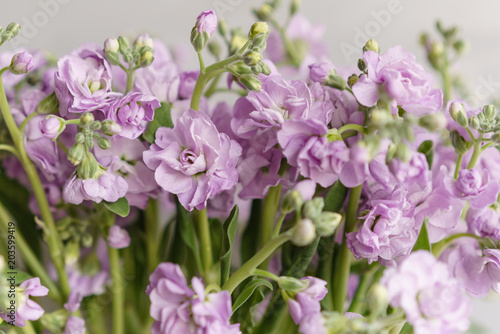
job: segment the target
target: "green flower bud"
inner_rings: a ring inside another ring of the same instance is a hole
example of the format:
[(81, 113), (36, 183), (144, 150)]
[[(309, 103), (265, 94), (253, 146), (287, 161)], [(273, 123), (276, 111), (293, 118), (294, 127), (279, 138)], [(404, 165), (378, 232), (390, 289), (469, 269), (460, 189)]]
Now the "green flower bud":
[(80, 164), (84, 159), (86, 154), (85, 147), (83, 143), (75, 143), (70, 149), (67, 157), (70, 162), (74, 165), (76, 166)]
[(257, 65), (252, 66), (252, 72), (254, 75), (258, 75), (262, 73), (262, 68), (259, 64), (255, 64)]
[(325, 82), (325, 85), (331, 87), (335, 89), (341, 90), (345, 90), (346, 86), (346, 82), (340, 75), (336, 74), (329, 74)]
[(407, 144), (401, 143), (397, 145), (396, 153), (395, 156), (404, 162), (408, 162), (410, 160), (411, 156), (411, 151)]
[(82, 115), (80, 119), (81, 125), (85, 126), (89, 126), (94, 120), (94, 115), (91, 113), (87, 112)]
[(322, 212), (320, 215), (313, 219), (314, 225), (315, 225), (317, 234), (322, 237), (326, 237), (332, 235), (336, 229), (339, 225), (342, 219), (342, 215), (338, 213), (332, 212)]
[(301, 247), (309, 245), (316, 237), (316, 229), (314, 223), (309, 219), (301, 219), (294, 228), (294, 230), (291, 238), (291, 242), (295, 245)]
[(386, 164), (389, 164), (394, 158), (396, 154), (397, 147), (394, 143), (390, 143), (388, 147), (388, 150), (386, 156)]
[(2, 40), (5, 42), (15, 37), (19, 34), (21, 27), (18, 23), (14, 22), (11, 22), (6, 28)]
[(97, 179), (101, 175), (102, 175), (105, 169), (99, 164), (92, 153), (88, 153), (85, 157), (82, 162), (78, 166), (77, 171), (79, 179), (88, 179), (93, 178)]
[(453, 47), (458, 54), (460, 54), (464, 53), (467, 49), (467, 45), (465, 41), (463, 40), (459, 40), (453, 43)]
[(370, 310), (372, 315), (377, 315), (382, 313), (386, 311), (388, 304), (388, 292), (387, 288), (383, 285), (379, 283), (374, 283), (367, 293), (366, 304)]
[(230, 53), (233, 54), (240, 50), (245, 44), (247, 41), (247, 39), (246, 38), (236, 34), (232, 37), (230, 45)]
[(381, 128), (385, 126), (387, 124), (392, 120), (392, 116), (387, 110), (381, 109), (375, 109), (370, 112), (369, 116), (372, 123)]
[(251, 74), (253, 73), (252, 69), (248, 66), (242, 61), (238, 61), (230, 65), (230, 69), (235, 73), (239, 75), (247, 74)]
[(262, 55), (259, 53), (252, 50), (249, 50), (245, 52), (243, 56), (243, 62), (248, 66), (253, 66), (258, 64), (262, 59)]
[(273, 7), (268, 4), (263, 4), (259, 9), (254, 11), (255, 14), (260, 20), (265, 21), (269, 20), (273, 12)]
[(219, 19), (217, 27), (218, 30), (221, 35), (224, 36), (226, 35), (228, 30), (227, 23), (225, 20), (221, 19)]
[(120, 133), (122, 131), (122, 127), (115, 122), (111, 120), (108, 119), (101, 122), (101, 130), (105, 135), (110, 136), (116, 135)]
[(464, 139), (458, 132), (459, 131), (452, 131), (450, 135), (452, 144), (455, 149), (456, 153), (460, 155), (461, 154), (465, 154), (472, 146), (472, 142), (470, 142)]
[(361, 59), (358, 59), (357, 65), (359, 70), (363, 72), (365, 72), (366, 71), (368, 67), (364, 59), (363, 58), (359, 58)]
[(268, 34), (260, 33), (261, 34), (257, 34), (252, 41), (253, 47), (253, 48), (256, 52), (258, 48), (260, 48), (260, 52), (262, 52), (266, 49), (267, 45), (267, 42)]
[(357, 75), (353, 74), (354, 75), (349, 76), (347, 83), (350, 88), (352, 88), (355, 83), (356, 85), (356, 83), (358, 80), (359, 79)]
[(499, 132), (495, 132), (495, 134), (494, 132), (490, 139), (496, 144), (500, 144), (500, 134)]
[(301, 6), (302, 1), (300, 0), (293, 0), (290, 7), (290, 15), (292, 16), (298, 12)]
[(104, 52), (113, 52), (118, 53), (120, 49), (120, 44), (116, 38), (108, 38), (104, 43)]
[(102, 137), (97, 140), (97, 142), (98, 146), (102, 149), (105, 150), (110, 148), (111, 147), (111, 143), (109, 139)]
[(79, 243), (73, 240), (69, 242), (68, 242), (64, 248), (64, 252), (63, 252), (66, 266), (67, 265), (71, 265), (75, 263), (78, 259), (80, 255), (80, 248)]
[(53, 114), (58, 113), (59, 109), (59, 101), (55, 93), (53, 92), (42, 100), (39, 104), (37, 110), (40, 114)]
[(316, 197), (311, 200), (305, 202), (303, 208), (302, 212), (304, 217), (312, 220), (319, 216), (322, 212), (324, 207), (324, 198), (320, 197)]
[(83, 247), (87, 248), (91, 247), (93, 243), (93, 239), (92, 235), (88, 233), (84, 233), (81, 237), (81, 239), (80, 240)]
[(374, 51), (378, 53), (380, 52), (380, 49), (378, 43), (373, 39), (371, 39), (367, 41), (363, 48), (363, 52), (370, 51)]
[(254, 91), (260, 91), (261, 89), (262, 83), (254, 76), (253, 75), (245, 74), (246, 75), (241, 75), (238, 79), (241, 84), (248, 89)]
[(139, 62), (141, 67), (147, 67), (152, 64), (153, 60), (154, 62), (154, 57), (152, 52), (150, 51), (145, 51), (141, 56)]
[[(248, 36), (249, 39), (253, 39), (259, 34), (263, 34), (267, 35), (269, 32), (269, 27), (267, 22), (255, 22), (251, 27)], [(266, 5), (262, 6), (265, 7), (265, 6)]]
[(294, 277), (280, 276), (278, 281), (278, 285), (281, 290), (283, 290), (294, 293), (302, 291), (307, 288), (309, 284), (308, 280), (300, 280)]
[(90, 129), (96, 131), (100, 130), (101, 128), (101, 122), (99, 121), (93, 121), (90, 125)]
[(126, 51), (128, 52), (123, 53), (123, 60), (128, 64), (134, 63), (135, 62), (135, 58), (132, 52), (130, 51)]
[(418, 121), (420, 126), (432, 132), (436, 131), (445, 127), (446, 125), (446, 121), (442, 113), (438, 113), (436, 114), (431, 114), (422, 116)]
[(107, 61), (112, 65), (119, 65), (120, 63), (119, 53), (114, 51), (106, 51), (105, 54)]
[(126, 37), (121, 36), (118, 38), (119, 48), (119, 52), (123, 55), (130, 52), (130, 43)]
[[(456, 101), (455, 101), (451, 103), (449, 111), (450, 115), (452, 118), (454, 120), (462, 126), (467, 126), (467, 117), (464, 106), (460, 103)], [(465, 121), (465, 125), (462, 125), (464, 121)]]
[(264, 62), (262, 61), (258, 64), (261, 66), (262, 70), (262, 74), (266, 75), (267, 76), (271, 74), (271, 70), (270, 67)]
[(199, 32), (197, 27), (196, 26), (192, 28), (191, 35), (191, 43), (193, 46), (196, 52), (200, 52), (204, 49), (210, 38), (210, 34), (206, 31)]
[(480, 126), (478, 117), (476, 116), (471, 116), (468, 120), (469, 127), (472, 129), (477, 130), (479, 127)]
[(487, 120), (492, 120), (495, 118), (496, 114), (496, 109), (494, 105), (490, 104), (491, 105), (485, 105), (482, 110), (482, 112)]
[(83, 144), (85, 140), (85, 137), (83, 133), (80, 132), (76, 134), (75, 138), (75, 142), (78, 144)]
[(295, 211), (301, 208), (304, 202), (301, 193), (297, 190), (291, 190), (286, 193), (283, 197), (280, 208), (281, 212), (285, 214)]

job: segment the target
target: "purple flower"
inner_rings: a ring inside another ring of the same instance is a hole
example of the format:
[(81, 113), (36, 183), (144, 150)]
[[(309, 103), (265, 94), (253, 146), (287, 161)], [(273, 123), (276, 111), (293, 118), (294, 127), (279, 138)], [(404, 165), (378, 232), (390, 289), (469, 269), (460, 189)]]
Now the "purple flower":
[(212, 10), (206, 10), (201, 13), (197, 18), (195, 25), (196, 28), (199, 33), (208, 33), (209, 36), (212, 36), (215, 31), (217, 27), (217, 17), (214, 11)]
[(140, 136), (146, 129), (148, 122), (153, 121), (155, 109), (160, 106), (160, 102), (153, 96), (143, 94), (137, 91), (128, 92), (125, 96), (116, 99), (110, 104), (106, 112), (106, 117), (114, 121), (123, 128), (119, 135), (120, 136), (130, 139), (134, 139)]
[(34, 65), (33, 56), (30, 54), (26, 52), (20, 52), (22, 53), (18, 53), (13, 56), (9, 70), (14, 74), (25, 74), (29, 72), (33, 69)]
[(230, 189), (235, 185), (238, 179), (236, 165), (241, 154), (241, 146), (226, 135), (219, 133), (212, 121), (204, 112), (189, 110), (182, 117), (178, 119), (173, 129), (160, 127), (156, 133), (156, 140), (149, 150), (144, 153), (144, 162), (151, 169), (155, 170), (155, 179), (160, 186), (167, 191), (177, 195), (181, 204), (190, 211), (196, 208), (200, 210), (206, 207), (207, 200), (222, 191)]
[(128, 186), (127, 182), (121, 177), (107, 171), (106, 171), (97, 178), (82, 179), (78, 178), (76, 174), (65, 183), (63, 190), (63, 197), (64, 201), (74, 204), (80, 204), (85, 200), (90, 200), (99, 203), (103, 200), (110, 202), (116, 202), (119, 198), (124, 197), (127, 192)]
[(476, 209), (486, 207), (496, 202), (498, 193), (499, 193), (500, 189), (499, 183), (491, 179), (488, 170), (484, 169), (482, 176), (477, 169), (461, 169), (458, 178), (455, 183), (455, 181), (452, 177), (448, 177), (445, 181), (445, 186), (452, 196), (465, 200), (470, 200), (471, 209), (472, 208)]
[(179, 90), (178, 94), (180, 99), (187, 99), (191, 97), (193, 93), (196, 82), (199, 75), (199, 71), (187, 71), (180, 73), (180, 79)]
[(111, 85), (112, 75), (110, 66), (99, 46), (84, 45), (80, 48), (71, 54), (60, 58), (58, 62), (58, 71), (55, 75), (55, 92), (60, 103), (60, 115), (64, 117), (67, 112), (74, 113), (89, 112), (102, 109), (110, 103), (106, 100), (110, 97), (117, 95), (111, 91)]
[(384, 90), (388, 97), (393, 100), (391, 107), (393, 115), (398, 113), (397, 106), (401, 106), (404, 110), (417, 116), (421, 116), (439, 111), (442, 108), (443, 98), (441, 90), (437, 89), (432, 89), (432, 77), (430, 73), (426, 72), (422, 66), (416, 62), (415, 56), (400, 46), (396, 46), (391, 48), (381, 55), (373, 51), (364, 52), (363, 58), (368, 67), (367, 74), (363, 74), (352, 88), (354, 94), (360, 103), (369, 107), (374, 106), (380, 97), (379, 87)]
[(72, 292), (69, 297), (67, 303), (63, 305), (65, 309), (71, 313), (67, 321), (65, 326), (65, 330), (62, 334), (85, 334), (86, 330), (85, 327), (85, 321), (81, 318), (72, 314), (78, 310), (80, 306), (82, 299), (82, 295)]
[(295, 323), (298, 324), (307, 316), (321, 313), (321, 309), (320, 302), (325, 296), (328, 291), (326, 287), (327, 282), (311, 276), (300, 279), (307, 282), (308, 286), (304, 290), (297, 292), (295, 298), (288, 299), (288, 306), (290, 314)]
[(483, 250), (484, 256), (483, 262), (487, 272), (492, 282), (492, 288), (496, 293), (500, 293), (500, 250), (496, 249), (487, 249)]
[(27, 320), (32, 321), (38, 320), (44, 313), (43, 309), (39, 304), (28, 298), (31, 296), (37, 297), (46, 296), (49, 290), (45, 287), (41, 285), (39, 277), (35, 277), (26, 280), (19, 285), (20, 290), (16, 293), (23, 295), (17, 299), (18, 303), (15, 306), (15, 311), (11, 311), (7, 308), (8, 312), (0, 314), (1, 319), (2, 318), (7, 322), (14, 321), (15, 326), (24, 327)]
[(431, 253), (422, 250), (412, 253), (401, 262), (398, 267), (386, 269), (380, 282), (388, 288), (390, 304), (394, 307), (401, 307), (405, 312), (407, 321), (414, 327), (415, 333), (440, 333), (444, 334), (467, 330), (469, 325), (468, 317), (471, 309), (467, 298), (458, 285), (457, 281), (452, 278), (445, 264), (438, 262)]
[(109, 230), (108, 239), (107, 239), (110, 247), (118, 249), (125, 248), (129, 246), (130, 244), (130, 237), (127, 231), (119, 226), (117, 225), (113, 225)]
[(348, 160), (348, 149), (343, 141), (337, 141), (329, 142), (327, 138), (328, 129), (323, 123), (314, 119), (287, 120), (277, 134), (278, 141), (289, 164), (292, 166), (298, 167), (300, 174), (318, 183), (323, 187), (327, 187), (333, 184), (338, 178), (344, 165)]
[(469, 232), (484, 238), (491, 238), (496, 240), (500, 240), (500, 216), (498, 212), (494, 209), (490, 207), (483, 207), (485, 208), (475, 209), (471, 208), (468, 211), (465, 219), (467, 223)]
[(63, 127), (59, 118), (57, 117), (48, 117), (39, 122), (39, 128), (43, 135), (47, 138), (52, 140), (56, 138), (59, 134), (61, 132), (61, 128)]
[(344, 165), (341, 172), (339, 177), (342, 184), (347, 187), (352, 188), (357, 186), (363, 183), (367, 178), (369, 174), (368, 163), (369, 159), (369, 155), (367, 149), (358, 145), (353, 145), (349, 151), (349, 159)]
[(305, 334), (327, 334), (326, 322), (324, 316), (319, 312), (317, 313), (310, 314), (303, 317), (300, 323), (299, 328), (300, 333)]
[(335, 72), (334, 68), (332, 64), (328, 62), (317, 62), (319, 63), (314, 63), (308, 66), (310, 70), (310, 79), (314, 82), (324, 83), (327, 79), (328, 75)]

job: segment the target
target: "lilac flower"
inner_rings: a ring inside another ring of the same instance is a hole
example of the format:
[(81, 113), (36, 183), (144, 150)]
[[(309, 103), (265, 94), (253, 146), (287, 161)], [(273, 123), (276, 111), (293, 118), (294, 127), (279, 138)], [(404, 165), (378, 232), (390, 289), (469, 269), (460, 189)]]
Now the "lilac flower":
[(325, 296), (328, 291), (326, 287), (327, 282), (312, 276), (310, 276), (300, 279), (307, 282), (308, 286), (304, 290), (297, 292), (296, 296), (287, 301), (290, 314), (296, 324), (301, 324), (305, 317), (307, 316), (321, 313), (321, 309), (320, 302)]
[(224, 134), (220, 134), (211, 120), (204, 112), (197, 112), (189, 109), (182, 117), (178, 119), (173, 129), (167, 128), (159, 128), (156, 133), (156, 140), (149, 150), (144, 153), (144, 161), (147, 166), (155, 171), (155, 179), (160, 186), (167, 191), (177, 195), (181, 204), (190, 211), (196, 208), (200, 210), (205, 208), (208, 199), (225, 190), (231, 189), (236, 183), (238, 179), (238, 174), (236, 168), (237, 161), (241, 154), (241, 146)]
[(470, 200), (471, 209), (472, 208), (476, 209), (486, 207), (496, 202), (498, 193), (499, 193), (500, 189), (499, 183), (491, 179), (488, 170), (483, 170), (483, 175), (476, 169), (461, 169), (457, 181), (450, 177), (445, 180), (445, 186), (452, 196), (465, 200)]
[(148, 122), (153, 121), (155, 109), (160, 106), (160, 102), (153, 96), (143, 94), (137, 91), (131, 91), (122, 97), (114, 99), (113, 101), (106, 110), (106, 117), (114, 121), (123, 128), (119, 135), (120, 136), (130, 139), (134, 139), (140, 136), (146, 129)]
[(495, 240), (500, 240), (500, 215), (498, 211), (494, 209), (489, 207), (478, 209), (469, 208), (465, 219), (467, 223), (469, 232), (484, 238), (491, 238)]
[[(47, 61), (45, 57), (45, 53), (41, 50), (31, 49), (20, 49), (13, 51), (2, 51), (0, 54), (0, 68), (6, 67), (10, 65), (13, 57), (17, 54), (25, 52), (33, 56), (32, 66), (33, 65), (30, 69), (31, 72), (37, 71), (46, 65)], [(5, 87), (7, 95), (9, 96), (15, 86), (20, 82), (25, 79), (25, 77), (11, 73), (10, 71), (4, 73), (2, 77)]]
[(17, 299), (18, 303), (14, 306), (16, 307), (15, 313), (7, 311), (8, 312), (0, 314), (0, 317), (7, 322), (14, 321), (15, 326), (23, 327), (26, 326), (26, 321), (34, 321), (39, 319), (44, 313), (43, 309), (39, 304), (28, 298), (31, 296), (37, 297), (46, 296), (49, 290), (45, 287), (41, 285), (39, 277), (35, 277), (26, 280), (20, 284), (18, 294), (22, 295), (22, 297)]
[(328, 132), (327, 127), (322, 123), (314, 119), (287, 120), (277, 134), (278, 141), (289, 164), (298, 168), (300, 173), (305, 177), (307, 177), (324, 187), (332, 185), (338, 178), (344, 165), (348, 160), (348, 149), (343, 141), (337, 141), (329, 142), (326, 136)]
[(128, 186), (127, 182), (121, 177), (105, 170), (101, 175), (96, 178), (82, 179), (75, 174), (72, 178), (68, 180), (64, 186), (63, 193), (63, 198), (66, 202), (74, 204), (80, 204), (85, 200), (90, 200), (99, 203), (103, 200), (110, 202), (115, 202), (120, 198), (125, 196)]
[(353, 145), (349, 151), (349, 160), (345, 163), (339, 176), (340, 181), (347, 187), (352, 188), (357, 186), (363, 183), (367, 178), (369, 174), (368, 164), (369, 158), (367, 149), (358, 145)]
[(186, 71), (181, 73), (180, 74), (180, 79), (179, 90), (178, 94), (180, 99), (188, 99), (192, 96), (197, 79), (199, 75), (199, 71)]
[(468, 317), (470, 313), (470, 307), (469, 302), (464, 293), (460, 289), (456, 280), (452, 278), (445, 264), (438, 262), (431, 253), (424, 251), (416, 251), (407, 257), (396, 267), (386, 269), (380, 282), (388, 288), (390, 304), (395, 307), (401, 307), (405, 312), (407, 321), (413, 325), (415, 333), (441, 333), (445, 334), (468, 330), (469, 322)]
[(328, 62), (317, 62), (319, 63), (314, 63), (308, 66), (310, 70), (310, 79), (314, 82), (324, 83), (326, 80), (328, 75), (335, 72), (334, 68), (332, 64)]
[(39, 126), (40, 130), (44, 136), (45, 137), (52, 140), (56, 138), (61, 131), (62, 125), (60, 119), (56, 117), (47, 117), (42, 120), (39, 124)]
[(67, 321), (65, 326), (65, 330), (62, 334), (85, 334), (86, 332), (85, 325), (85, 321), (81, 318), (72, 314), (78, 310), (80, 306), (82, 299), (82, 295), (72, 292), (69, 297), (67, 303), (63, 305), (65, 309), (71, 313)]
[(34, 65), (33, 56), (30, 54), (26, 52), (20, 52), (22, 53), (18, 53), (13, 56), (9, 70), (14, 74), (25, 74), (29, 72), (33, 69)]
[(326, 323), (325, 319), (322, 314), (323, 313), (317, 312), (319, 313), (314, 313), (304, 316), (301, 321), (299, 326), (299, 330), (301, 334), (327, 334), (328, 332), (326, 327)]
[(109, 229), (108, 240), (110, 247), (118, 249), (125, 248), (129, 246), (130, 244), (130, 237), (127, 231), (119, 226), (118, 225), (114, 225)]
[(391, 104), (392, 113), (397, 114), (397, 106), (401, 106), (404, 110), (417, 116), (421, 116), (439, 111), (442, 107), (443, 97), (441, 90), (437, 89), (432, 89), (432, 77), (430, 73), (426, 72), (422, 66), (416, 62), (415, 56), (400, 46), (390, 48), (382, 56), (373, 51), (364, 52), (363, 58), (368, 67), (368, 73), (361, 76), (352, 89), (354, 94), (360, 103), (369, 107), (374, 106), (380, 97), (379, 86), (383, 89), (384, 93), (393, 101)]
[(217, 27), (217, 17), (214, 11), (212, 10), (206, 10), (201, 13), (197, 18), (195, 25), (196, 28), (199, 33), (204, 33), (204, 32), (208, 33), (209, 36), (212, 36), (215, 31)]
[(58, 71), (55, 76), (55, 91), (60, 103), (60, 115), (64, 117), (67, 112), (76, 113), (89, 112), (102, 109), (108, 105), (108, 98), (117, 95), (111, 91), (111, 85), (112, 75), (110, 66), (106, 59), (100, 47), (96, 45), (85, 45), (72, 53), (59, 59), (58, 64)]

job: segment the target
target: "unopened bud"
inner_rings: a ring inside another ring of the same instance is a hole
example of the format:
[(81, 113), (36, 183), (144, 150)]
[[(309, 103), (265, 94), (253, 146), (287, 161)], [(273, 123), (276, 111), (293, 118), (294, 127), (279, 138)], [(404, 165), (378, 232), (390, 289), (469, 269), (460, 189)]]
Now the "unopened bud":
[(122, 36), (121, 35), (118, 39), (119, 47), (119, 52), (123, 55), (126, 53), (130, 52), (130, 44), (127, 38)]
[(342, 215), (338, 213), (334, 212), (322, 212), (320, 215), (313, 219), (316, 229), (317, 234), (322, 237), (327, 237), (333, 234), (339, 225), (342, 219)]
[(197, 28), (195, 26), (192, 30), (191, 35), (191, 43), (193, 46), (196, 52), (200, 52), (203, 50), (207, 43), (210, 37), (208, 33), (206, 32), (198, 32)]
[(207, 10), (200, 13), (200, 14), (197, 18), (194, 29), (195, 28), (196, 29), (198, 33), (202, 34), (207, 33), (209, 38), (213, 35), (217, 27), (217, 17), (214, 11), (215, 10)]
[(111, 147), (111, 143), (109, 139), (102, 137), (97, 140), (97, 142), (98, 146), (102, 149), (105, 150), (110, 148)]
[(39, 128), (44, 137), (52, 140), (56, 140), (60, 134), (64, 131), (66, 127), (65, 120), (59, 117), (52, 115), (50, 115), (45, 118), (39, 123)]
[(260, 91), (261, 89), (262, 83), (255, 76), (247, 74), (243, 75), (241, 75), (238, 79), (241, 84), (248, 89), (254, 91)]
[(293, 235), (292, 233), (291, 241), (294, 245), (302, 247), (310, 244), (316, 237), (316, 229), (314, 223), (309, 219), (301, 219), (294, 228)]
[(353, 74), (354, 75), (349, 76), (347, 83), (350, 88), (352, 88), (355, 83), (356, 85), (356, 83), (358, 80), (359, 79), (357, 75)]
[(465, 109), (462, 103), (455, 101), (451, 103), (449, 110), (450, 115), (460, 126), (465, 127), (467, 126), (467, 116), (465, 110)]
[(101, 122), (101, 130), (105, 135), (112, 136), (121, 133), (122, 129), (122, 127), (115, 122), (111, 120), (108, 119)]
[(298, 12), (300, 8), (302, 1), (300, 0), (293, 0), (290, 7), (290, 12), (291, 16), (292, 16)]
[(262, 70), (262, 74), (263, 74), (267, 76), (271, 74), (271, 68), (264, 62), (262, 61), (258, 64), (261, 66)]
[(40, 101), (40, 102), (37, 109), (38, 113), (43, 114), (54, 114), (58, 112), (59, 110), (59, 101), (55, 93), (53, 92)]
[(496, 144), (500, 144), (500, 134), (499, 132), (495, 132), (495, 134), (494, 132), (490, 139)]
[(263, 4), (259, 9), (254, 11), (254, 12), (259, 19), (263, 21), (267, 21), (271, 16), (273, 11), (273, 7), (268, 4)]
[(360, 58), (357, 63), (357, 66), (360, 71), (364, 72), (366, 71), (368, 67), (367, 64), (364, 59)]
[(132, 52), (128, 51), (124, 53), (123, 54), (123, 59), (127, 64), (131, 64), (132, 63), (135, 61), (135, 58)]
[(479, 128), (480, 124), (479, 125), (479, 120), (477, 116), (471, 116), (470, 118), (469, 116), (468, 123), (470, 128), (476, 130)]
[(284, 290), (290, 292), (298, 292), (302, 291), (307, 288), (309, 284), (308, 280), (300, 280), (294, 277), (280, 276), (278, 281), (278, 285), (281, 290)]
[(404, 162), (408, 162), (410, 160), (411, 156), (411, 151), (407, 144), (401, 143), (397, 145), (396, 153), (395, 156)]
[(64, 254), (65, 264), (69, 266), (69, 265), (73, 265), (78, 259), (80, 255), (80, 249), (79, 244), (75, 241), (69, 241), (64, 248)]
[(85, 140), (85, 135), (82, 133), (80, 132), (76, 134), (75, 138), (75, 142), (79, 144), (83, 144)]
[(93, 239), (92, 235), (88, 233), (84, 233), (81, 237), (81, 242), (82, 246), (86, 248), (91, 247), (93, 243)]
[(243, 62), (248, 66), (252, 66), (256, 65), (260, 62), (262, 58), (261, 54), (252, 50), (247, 50), (243, 56)]
[(262, 34), (267, 35), (269, 32), (269, 27), (267, 23), (268, 22), (255, 22), (250, 29), (248, 36), (249, 39), (254, 39), (258, 34)]
[(379, 283), (375, 283), (369, 290), (366, 299), (366, 304), (370, 310), (372, 315), (377, 315), (383, 312), (387, 309), (388, 303), (388, 292), (387, 288), (383, 285)]
[(154, 43), (152, 38), (150, 38), (148, 34), (142, 34), (138, 36), (134, 42), (134, 47), (140, 48), (145, 47), (146, 47), (152, 50), (154, 49)]
[(335, 89), (341, 90), (345, 90), (346, 86), (346, 82), (340, 75), (336, 74), (331, 74), (329, 75), (328, 75), (325, 85), (326, 85)]
[(117, 39), (115, 38), (109, 38), (105, 40), (104, 45), (104, 52), (113, 52), (118, 53), (120, 48), (120, 45)]
[(147, 67), (152, 64), (153, 60), (154, 62), (154, 57), (152, 52), (151, 51), (147, 51), (143, 53), (140, 58), (140, 66), (143, 67)]
[(490, 104), (491, 105), (485, 105), (482, 110), (482, 112), (487, 120), (492, 120), (495, 118), (496, 114), (496, 109), (494, 105)]
[(301, 208), (303, 203), (303, 199), (301, 193), (297, 190), (291, 190), (284, 195), (282, 200), (281, 202), (281, 206), (280, 208), (281, 212), (286, 214), (297, 210)]
[(91, 121), (90, 127), (92, 130), (97, 131), (101, 129), (101, 122), (99, 121), (93, 121), (92, 123)]
[(460, 155), (466, 153), (472, 146), (472, 142), (470, 142), (464, 139), (458, 132), (459, 131), (452, 131), (450, 135), (452, 144), (455, 149), (456, 153)]
[(397, 147), (394, 143), (390, 143), (388, 147), (388, 148), (386, 156), (386, 164), (389, 164), (394, 158), (396, 154)]
[(67, 157), (70, 162), (75, 166), (80, 164), (84, 159), (86, 154), (85, 147), (83, 143), (75, 143), (70, 149)]
[(379, 53), (380, 51), (380, 49), (378, 43), (373, 39), (371, 39), (367, 41), (363, 48), (363, 52), (369, 51), (373, 51)]
[(310, 219), (314, 219), (319, 216), (322, 212), (324, 207), (324, 199), (321, 197), (316, 197), (311, 200), (305, 202), (303, 208), (302, 212), (304, 217)]
[(453, 47), (458, 54), (464, 53), (467, 49), (467, 45), (464, 40), (459, 40), (454, 43), (453, 42)]
[(2, 35), (2, 42), (5, 42), (15, 37), (19, 34), (21, 28), (19, 24), (15, 22), (11, 22), (5, 29), (5, 30)]
[(258, 75), (262, 73), (262, 67), (258, 64), (255, 65), (251, 67), (252, 71), (253, 74)]
[(379, 127), (383, 127), (384, 126), (391, 121), (392, 117), (392, 116), (387, 110), (381, 109), (375, 109), (370, 112), (370, 119), (373, 123)]
[(446, 120), (443, 115), (444, 114), (438, 113), (436, 114), (431, 114), (422, 116), (418, 121), (419, 121), (419, 125), (432, 132), (444, 128), (446, 125)]
[(9, 69), (10, 72), (17, 75), (24, 74), (28, 73), (34, 66), (33, 58), (32, 55), (26, 52), (22, 52), (14, 55), (11, 61), (11, 63)]
[(81, 116), (80, 121), (82, 125), (87, 126), (91, 124), (94, 120), (94, 115), (92, 113), (86, 112), (88, 113), (85, 113)]

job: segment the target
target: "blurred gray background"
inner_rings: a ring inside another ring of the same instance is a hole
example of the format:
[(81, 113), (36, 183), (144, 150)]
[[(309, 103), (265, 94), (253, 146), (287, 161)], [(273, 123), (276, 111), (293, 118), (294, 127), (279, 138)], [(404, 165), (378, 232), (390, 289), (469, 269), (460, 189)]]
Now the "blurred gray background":
[[(337, 65), (355, 65), (358, 55), (346, 56), (340, 45), (356, 47), (367, 37), (376, 39), (383, 50), (399, 43), (417, 55), (419, 62), (426, 63), (425, 56), (417, 37), (425, 30), (435, 34), (434, 23), (439, 18), (446, 27), (453, 24), (461, 25), (462, 35), (469, 43), (469, 49), (458, 65), (476, 101), (485, 104), (500, 95), (500, 21), (498, 17), (500, 10), (500, 1), (484, 0), (480, 2), (449, 0), (364, 0), (351, 1), (303, 0), (302, 11), (312, 22), (325, 24), (326, 30), (325, 39), (329, 45), (331, 61)], [(1, 0), (0, 25), (5, 27), (10, 22), (17, 21), (24, 27), (16, 45), (9, 44), (3, 47), (12, 49), (17, 46), (43, 48), (59, 56), (69, 52), (84, 42), (101, 43), (108, 37), (146, 32), (161, 39), (170, 45), (189, 42), (190, 31), (199, 12), (206, 9), (215, 9), (219, 17), (224, 18), (230, 27), (242, 26), (245, 31), (255, 20), (249, 9), (260, 6), (263, 1), (225, 0), (84, 0)], [(470, 330), (476, 333), (499, 333), (500, 317), (500, 299), (496, 294), (480, 301), (473, 301), (474, 310), (472, 320), (483, 327)]]

